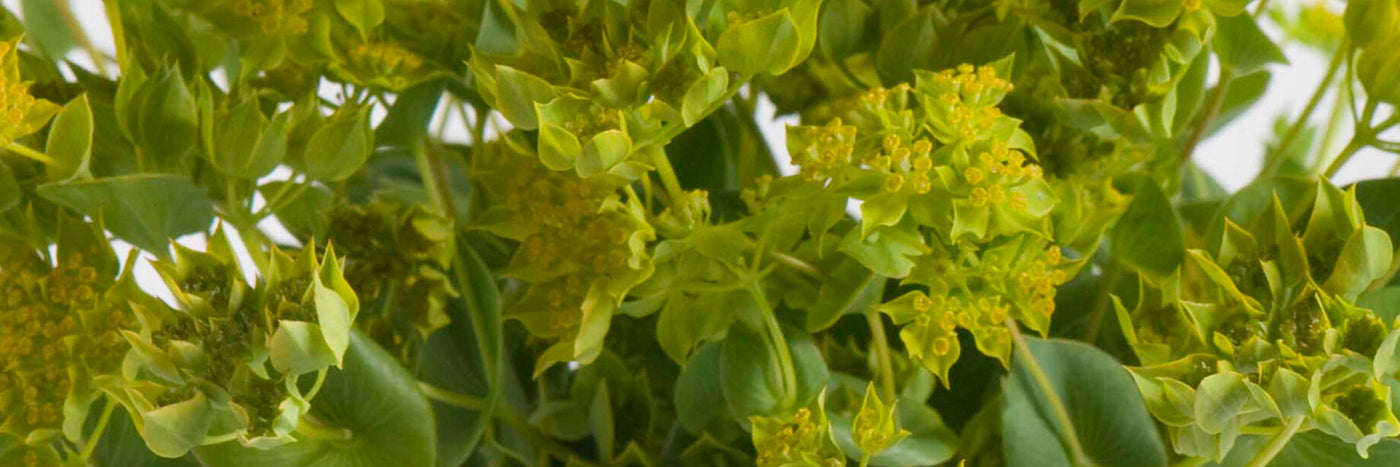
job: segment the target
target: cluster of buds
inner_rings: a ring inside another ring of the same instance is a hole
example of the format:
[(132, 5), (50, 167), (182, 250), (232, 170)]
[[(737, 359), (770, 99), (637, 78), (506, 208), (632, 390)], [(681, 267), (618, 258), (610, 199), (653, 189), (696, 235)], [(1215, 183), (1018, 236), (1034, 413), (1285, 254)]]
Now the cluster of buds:
[(58, 110), (57, 106), (45, 100), (35, 98), (29, 92), (29, 84), (21, 81), (18, 69), (18, 60), (17, 39), (10, 41), (0, 41), (0, 144), (6, 143), (16, 138), (30, 134), (36, 131)]
[(636, 198), (624, 202), (617, 193), (619, 183), (606, 177), (580, 178), (569, 172), (550, 171), (533, 155), (519, 153), (507, 144), (497, 143), (477, 161), (477, 173), (491, 203), (476, 224), (499, 235), (520, 242), (505, 273), (531, 284), (506, 314), (521, 321), (533, 335), (553, 340), (563, 354), (548, 354), (537, 363), (538, 372), (559, 360), (591, 361), (601, 349), (603, 334), (584, 331), (587, 326), (598, 326), (605, 333), (612, 311), (630, 289), (651, 275), (654, 268), (645, 244), (656, 236)]
[(343, 48), (344, 58), (331, 63), (330, 71), (350, 82), (361, 86), (382, 88), (394, 91), (400, 91), (437, 76), (423, 57), (399, 44), (392, 42), (356, 42)]
[(793, 164), (800, 167), (802, 176), (809, 180), (823, 182), (837, 174), (837, 170), (850, 164), (856, 138), (857, 128), (851, 125), (845, 125), (840, 118), (835, 118), (822, 126), (807, 126), (790, 128), (788, 134), (788, 145)]
[(900, 136), (892, 133), (885, 137), (881, 146), (882, 152), (873, 152), (865, 158), (864, 164), (872, 170), (884, 172), (883, 187), (885, 192), (892, 193), (909, 192), (920, 195), (926, 194), (932, 189), (931, 172), (933, 161), (930, 156), (932, 145), (927, 139), (920, 139), (908, 145), (902, 145)]
[[(1370, 310), (1357, 306), (1357, 299), (1390, 265), (1392, 248), (1386, 232), (1366, 224), (1353, 192), (1345, 192), (1320, 180), (1305, 228), (1299, 233), (1277, 198), (1245, 227), (1223, 218), (1213, 243), (1203, 250), (1190, 249), (1179, 272), (1168, 277), (1143, 281), (1143, 292), (1135, 303), (1114, 302), (1129, 343), (1145, 367), (1131, 368), (1153, 414), (1170, 426), (1173, 439), (1195, 438), (1183, 454), (1220, 458), (1242, 430), (1282, 425), (1301, 416), (1304, 424), (1355, 445), (1360, 456), (1381, 439), (1400, 434), (1400, 424), (1392, 414), (1390, 389), (1382, 382), (1396, 374), (1392, 352), (1383, 342), (1400, 340), (1400, 334)], [(1199, 418), (1201, 407), (1215, 404), (1220, 397), (1236, 397), (1249, 401), (1235, 414)]]
[(423, 59), (416, 54), (395, 43), (385, 42), (364, 42), (354, 46), (349, 50), (348, 55), (351, 60), (361, 65), (373, 68), (382, 73), (387, 74), (402, 71), (415, 71), (423, 65)]
[(377, 311), (360, 317), (356, 324), (378, 343), (406, 363), (416, 361), (418, 347), (429, 334), (449, 323), (445, 308), (447, 300), (458, 295), (447, 274), (455, 250), (452, 221), (441, 214), (418, 207), (403, 209), (401, 205), (387, 200), (376, 200), (366, 205), (340, 204), (332, 211), (324, 245), (335, 244), (345, 255), (345, 278), (362, 302), (368, 304), (364, 309)]
[(90, 380), (98, 376), (116, 374), (127, 349), (122, 333), (134, 329), (135, 321), (123, 299), (109, 304), (104, 296), (114, 283), (115, 261), (105, 243), (73, 242), (73, 227), (82, 223), (71, 221), (63, 223), (57, 264), (52, 265), (33, 251), (10, 252), (0, 266), (0, 378), (0, 414), (0, 422), (6, 433), (22, 438), (47, 439), (60, 433), (73, 433), (74, 424), (65, 422), (65, 400), (85, 401), (87, 396), (74, 397), (72, 390), (78, 379)]
[(232, 7), (235, 15), (256, 22), (263, 33), (270, 35), (284, 34), (299, 35), (305, 34), (308, 30), (308, 21), (302, 15), (311, 9), (315, 0), (235, 0)]
[(874, 456), (894, 445), (909, 435), (908, 431), (899, 428), (897, 422), (898, 415), (897, 402), (892, 401), (887, 405), (876, 392), (875, 386), (872, 381), (867, 387), (862, 404), (852, 423), (851, 431), (853, 439), (862, 452), (863, 458), (868, 462), (869, 458)]
[(824, 407), (825, 393), (821, 393), (809, 406), (797, 409), (790, 418), (751, 416), (753, 443), (758, 453), (756, 465), (762, 467), (796, 465), (831, 466), (845, 466), (845, 457), (834, 442)]
[(921, 103), (932, 118), (931, 127), (933, 135), (946, 144), (956, 141), (970, 141), (978, 139), (991, 132), (1003, 115), (996, 106), (1013, 87), (1010, 82), (999, 77), (997, 71), (992, 66), (986, 65), (976, 67), (963, 63), (955, 71), (950, 69), (934, 73), (919, 73), (916, 88), (922, 95)]

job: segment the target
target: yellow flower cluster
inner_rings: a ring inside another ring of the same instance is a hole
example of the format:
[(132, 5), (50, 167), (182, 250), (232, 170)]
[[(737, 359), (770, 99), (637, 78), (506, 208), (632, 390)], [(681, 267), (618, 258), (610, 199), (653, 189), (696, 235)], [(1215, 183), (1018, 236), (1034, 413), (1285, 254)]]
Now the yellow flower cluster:
[(257, 22), (263, 33), (271, 35), (276, 34), (289, 34), (298, 35), (305, 34), (308, 30), (308, 21), (301, 15), (313, 7), (314, 0), (236, 0), (233, 5), (233, 10), (236, 15)]
[[(792, 462), (801, 462), (805, 460), (802, 455), (815, 453), (821, 448), (826, 431), (826, 426), (820, 426), (810, 410), (806, 407), (797, 410), (791, 420), (783, 425), (781, 429), (762, 439), (755, 439), (755, 446), (758, 452), (756, 464), (761, 467), (791, 465)], [(826, 465), (843, 465), (839, 459), (826, 459)]]
[(529, 162), (521, 162), (532, 166), (518, 166), (512, 171), (504, 193), (504, 207), (512, 218), (526, 220), (528, 232), (521, 241), (515, 267), (531, 270), (526, 279), (537, 284), (545, 294), (550, 311), (549, 325), (553, 332), (564, 334), (578, 326), (582, 316), (581, 307), (592, 281), (598, 278), (613, 278), (638, 268), (633, 260), (629, 242), (642, 226), (619, 212), (602, 212), (601, 207), (614, 194), (609, 190), (597, 187), (591, 181), (550, 172)]
[(1047, 319), (1055, 312), (1055, 298), (1057, 287), (1068, 281), (1067, 273), (1062, 269), (1055, 268), (1062, 260), (1062, 254), (1060, 248), (1052, 245), (1046, 252), (1044, 258), (1034, 261), (1023, 271), (1016, 276), (1018, 291), (1026, 300), (1032, 313), (1040, 315)]
[(930, 87), (935, 91), (936, 101), (925, 101), (931, 115), (937, 116), (935, 132), (943, 139), (971, 141), (992, 130), (1002, 114), (995, 104), (1014, 88), (1010, 82), (997, 76), (995, 69), (990, 66), (975, 67), (964, 63), (955, 69), (946, 69), (930, 75)]
[[(18, 132), (26, 116), (37, 100), (28, 93), (28, 83), (22, 83), (14, 80), (5, 73), (0, 71), (0, 143), (7, 142), (20, 135)], [(12, 43), (0, 42), (0, 65), (15, 59), (10, 54), (14, 52)]]
[(795, 130), (803, 132), (801, 136), (807, 143), (796, 150), (790, 151), (793, 164), (800, 167), (802, 176), (809, 180), (823, 181), (833, 176), (836, 170), (849, 164), (856, 137), (857, 127), (850, 125), (845, 125), (840, 118), (834, 118), (824, 126), (799, 127)]
[(982, 152), (963, 169), (961, 175), (964, 182), (971, 187), (968, 193), (968, 201), (974, 207), (984, 207), (1004, 204), (1014, 210), (1024, 210), (1027, 206), (1027, 201), (1023, 193), (1009, 191), (1009, 188), (1024, 182), (1042, 178), (1043, 172), (1039, 165), (1027, 162), (1025, 157), (1021, 151), (1007, 148), (1005, 143), (993, 143), (991, 150)]
[(620, 110), (599, 105), (595, 103), (591, 103), (586, 111), (576, 113), (573, 117), (564, 124), (564, 128), (582, 140), (607, 130), (619, 129), (621, 127), (622, 117)]
[(960, 316), (966, 316), (966, 313), (958, 314), (961, 304), (957, 298), (937, 295), (931, 297), (919, 294), (914, 297), (913, 306), (917, 314), (914, 319), (916, 328), (926, 335), (919, 341), (927, 343), (928, 349), (916, 348), (911, 347), (910, 352), (915, 354), (916, 359), (923, 357), (922, 353), (926, 350), (931, 351), (931, 355), (940, 357), (948, 355), (957, 339), (955, 330)]
[(923, 195), (933, 188), (930, 172), (934, 165), (930, 155), (932, 143), (926, 139), (920, 139), (908, 145), (902, 145), (900, 136), (892, 133), (883, 138), (880, 151), (867, 155), (863, 163), (871, 169), (885, 173), (883, 186), (885, 191), (890, 193), (909, 192)]
[(349, 50), (349, 57), (353, 61), (385, 74), (401, 71), (413, 71), (423, 66), (423, 59), (416, 54), (395, 43), (383, 42), (375, 43), (368, 42), (358, 44)]
[(0, 265), (0, 365), (6, 369), (0, 376), (0, 394), (18, 394), (18, 400), (6, 400), (0, 396), (0, 411), (18, 419), (21, 432), (43, 428), (58, 429), (62, 421), (64, 400), (71, 386), (70, 369), (81, 367), (97, 368), (96, 360), (119, 361), (127, 346), (120, 329), (132, 329), (134, 322), (125, 312), (105, 309), (100, 302), (100, 294), (104, 291), (95, 268), (86, 261), (84, 254), (74, 252), (61, 259), (57, 267), (50, 267), (34, 254), (21, 254)]

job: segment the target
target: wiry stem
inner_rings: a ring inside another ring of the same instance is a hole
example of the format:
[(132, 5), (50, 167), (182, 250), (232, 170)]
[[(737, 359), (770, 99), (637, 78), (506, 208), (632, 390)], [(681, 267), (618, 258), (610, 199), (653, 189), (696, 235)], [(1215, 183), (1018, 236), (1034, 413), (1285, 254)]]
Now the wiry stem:
[(1030, 350), (1016, 323), (1013, 318), (1007, 317), (1005, 323), (1014, 340), (1018, 355), (1037, 385), (1045, 395), (1046, 399), (1060, 426), (1064, 442), (1071, 454), (1074, 465), (1086, 465), (1087, 457), (1077, 437), (1077, 432), (1066, 408), (1041, 367)]

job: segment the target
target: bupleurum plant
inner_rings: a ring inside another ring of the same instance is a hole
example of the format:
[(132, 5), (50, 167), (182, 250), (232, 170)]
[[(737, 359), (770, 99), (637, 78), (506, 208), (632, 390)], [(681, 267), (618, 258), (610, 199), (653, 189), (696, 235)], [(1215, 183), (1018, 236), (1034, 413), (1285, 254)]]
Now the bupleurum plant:
[[(1400, 179), (1349, 162), (1400, 155), (1400, 4), (1395, 0), (1306, 1), (1192, 0), (561, 0), (25, 0), (0, 7), (0, 466), (925, 466), (1227, 466), (1400, 465)], [(1226, 153), (1202, 143), (1278, 108), (1270, 139)], [(1240, 166), (1255, 144), (1264, 156), (1254, 179), (1232, 191), (1201, 167)], [(1277, 80), (1321, 78), (1290, 106), (1254, 106)]]

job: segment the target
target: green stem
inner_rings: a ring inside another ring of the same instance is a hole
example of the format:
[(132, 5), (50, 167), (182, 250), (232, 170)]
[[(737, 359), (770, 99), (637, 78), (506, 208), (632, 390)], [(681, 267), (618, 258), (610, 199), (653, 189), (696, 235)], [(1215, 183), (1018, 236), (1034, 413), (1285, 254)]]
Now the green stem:
[(774, 313), (768, 303), (764, 292), (756, 279), (750, 281), (749, 289), (761, 309), (765, 326), (775, 346), (774, 352), (777, 357), (784, 397), (788, 403), (796, 396), (796, 377), (791, 352)]
[(653, 152), (653, 162), (661, 179), (666, 191), (668, 199), (668, 205), (672, 205), (680, 200), (683, 195), (683, 191), (681, 187), (677, 176), (664, 149), (659, 149)]
[(768, 250), (766, 253), (769, 258), (774, 260), (779, 263), (790, 267), (811, 277), (820, 281), (825, 281), (830, 278), (817, 267), (800, 259), (785, 253), (775, 250)]
[(498, 410), (493, 411), (495, 418), (521, 432), (531, 445), (538, 447), (553, 456), (571, 465), (595, 466), (596, 464), (580, 459), (577, 453), (548, 436), (543, 434), (535, 427), (510, 409), (498, 406)]
[(1187, 458), (1171, 465), (1171, 467), (1198, 467), (1211, 462), (1211, 459), (1203, 457), (1195, 457), (1191, 458)]
[(1044, 394), (1060, 426), (1064, 441), (1073, 459), (1073, 465), (1086, 465), (1087, 457), (1077, 437), (1077, 433), (1066, 408), (1041, 367), (1030, 350), (1016, 323), (1013, 318), (1007, 316), (1005, 324), (1011, 334), (1020, 359), (1031, 374), (1036, 384)]
[(93, 431), (89, 436), (80, 455), (81, 459), (85, 460), (90, 459), (104, 433), (113, 412), (117, 404), (109, 399), (105, 404), (103, 411)]
[[(1337, 52), (1329, 64), (1328, 69), (1322, 80), (1315, 89), (1312, 95), (1302, 111), (1285, 133), (1274, 153), (1267, 168), (1261, 172), (1261, 176), (1273, 175), (1280, 169), (1284, 161), (1283, 153), (1287, 150), (1306, 124), (1308, 119), (1317, 107), (1340, 67), (1345, 54)], [(1347, 42), (1345, 39), (1341, 45), (1344, 50), (1347, 46)]]
[(332, 440), (348, 440), (353, 439), (354, 435), (350, 429), (341, 427), (335, 427), (325, 423), (315, 416), (309, 413), (302, 415), (295, 430), (297, 433), (309, 438)]
[(36, 150), (18, 143), (10, 142), (2, 144), (4, 149), (19, 155), (49, 165), (56, 165), (57, 162), (45, 154)]
[(1347, 145), (1332, 161), (1323, 174), (1324, 177), (1329, 179), (1335, 175), (1340, 169), (1357, 151), (1366, 146), (1366, 138), (1362, 138), (1364, 133), (1358, 131)]
[(877, 311), (872, 307), (864, 312), (872, 332), (872, 338), (875, 344), (877, 357), (880, 367), (880, 379), (886, 398), (893, 400), (897, 396), (894, 378), (894, 374), (887, 337), (882, 319)]
[(120, 9), (119, 0), (104, 0), (105, 13), (111, 27), (118, 65), (124, 75), (128, 64), (127, 59), (126, 42)]
[[(464, 409), (480, 412), (488, 410), (490, 406), (489, 400), (440, 388), (425, 382), (419, 380), (418, 385), (425, 396), (433, 400)], [(497, 412), (507, 412), (504, 410)]]
[(96, 70), (99, 74), (104, 76), (108, 74), (107, 63), (108, 58), (97, 51), (92, 42), (81, 26), (77, 21), (72, 11), (71, 6), (68, 0), (54, 2), (70, 35), (91, 59)]
[(1234, 78), (1234, 70), (1230, 67), (1224, 67), (1220, 73), (1218, 83), (1213, 91), (1209, 102), (1205, 110), (1182, 151), (1180, 157), (1182, 161), (1190, 160), (1194, 150), (1203, 138), (1210, 125), (1220, 112), (1229, 86)]
[(1108, 268), (1103, 279), (1103, 289), (1097, 294), (1092, 312), (1089, 317), (1090, 320), (1084, 338), (1085, 342), (1093, 345), (1102, 324), (1103, 318), (1109, 307), (1112, 294), (1122, 276), (1122, 267), (1115, 261), (1110, 261)]
[[(1345, 119), (1347, 104), (1351, 99), (1350, 86), (1338, 86), (1337, 96), (1332, 105), (1331, 112), (1322, 139), (1317, 147), (1317, 154), (1311, 162), (1311, 169), (1309, 173), (1318, 173), (1322, 170), (1323, 158), (1319, 155), (1330, 153), (1341, 126)], [(1349, 78), (1343, 76), (1344, 80)]]
[(1299, 415), (1291, 419), (1282, 431), (1274, 436), (1260, 453), (1253, 458), (1247, 465), (1249, 467), (1260, 467), (1267, 466), (1288, 443), (1299, 430), (1306, 417)]

